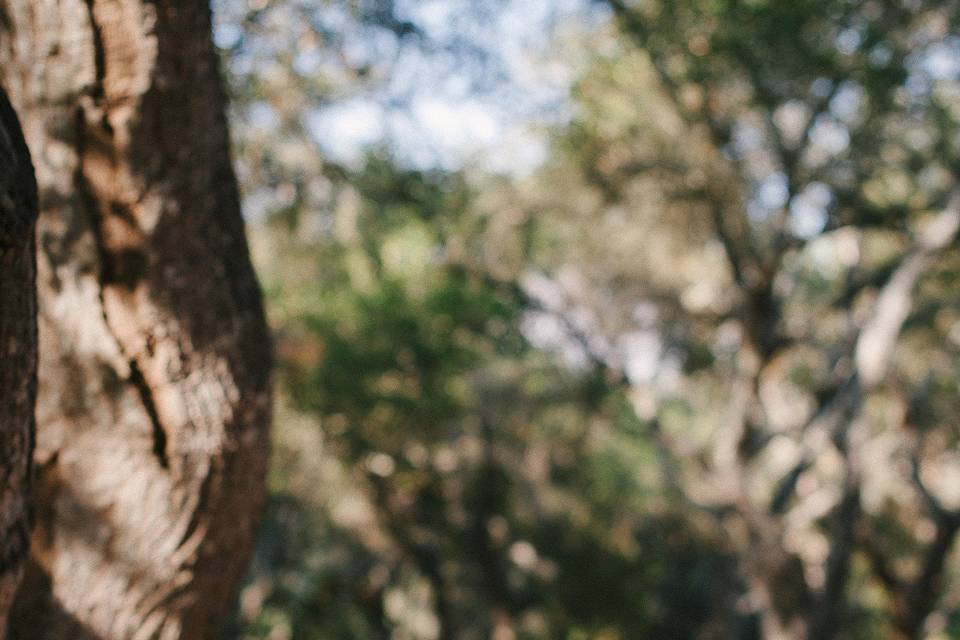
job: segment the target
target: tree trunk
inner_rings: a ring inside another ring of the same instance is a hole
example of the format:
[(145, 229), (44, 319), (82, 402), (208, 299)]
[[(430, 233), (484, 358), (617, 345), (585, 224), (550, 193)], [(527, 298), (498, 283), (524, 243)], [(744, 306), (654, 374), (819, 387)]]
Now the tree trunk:
[(11, 613), (11, 631), (16, 638), (186, 638), (214, 638), (247, 563), (263, 494), (268, 445), (270, 356), (260, 294), (249, 260), (235, 179), (230, 163), (223, 94), (211, 34), (209, 3), (205, 0), (0, 0), (0, 72), (20, 113), (36, 165), (41, 213), (38, 224), (39, 370), (35, 488), (37, 507), (29, 567)]
[(30, 157), (15, 114), (4, 92), (0, 88), (0, 350), (0, 499), (0, 638), (4, 637), (9, 610), (26, 560), (29, 536), (28, 497), (33, 437), (37, 350), (34, 223), (37, 215), (37, 189)]

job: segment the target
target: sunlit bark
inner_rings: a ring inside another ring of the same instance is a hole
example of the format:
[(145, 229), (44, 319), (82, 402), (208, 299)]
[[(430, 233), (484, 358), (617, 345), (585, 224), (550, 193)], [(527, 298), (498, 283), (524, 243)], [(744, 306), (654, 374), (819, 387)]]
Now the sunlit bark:
[(36, 462), (37, 519), (29, 567), (11, 616), (13, 634), (20, 638), (213, 638), (249, 557), (257, 513), (262, 502), (269, 416), (269, 350), (259, 290), (250, 265), (228, 148), (223, 94), (210, 35), (209, 3), (129, 0), (9, 0), (0, 3), (0, 72), (22, 117), (35, 160), (40, 190), (38, 278), (40, 351)]

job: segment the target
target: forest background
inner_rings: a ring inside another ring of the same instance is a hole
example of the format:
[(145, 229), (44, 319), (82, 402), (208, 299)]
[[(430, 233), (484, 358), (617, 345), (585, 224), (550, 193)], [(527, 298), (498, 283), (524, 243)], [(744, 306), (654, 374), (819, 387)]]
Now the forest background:
[(253, 564), (225, 637), (270, 639), (373, 638), (947, 638), (960, 636), (960, 581), (952, 553), (960, 521), (958, 428), (960, 331), (957, 176), (960, 169), (960, 4), (938, 0), (607, 0), (426, 0), (215, 0), (215, 35), (228, 80), (235, 157), (254, 258), (266, 295), (278, 360), (276, 412), (268, 504)]

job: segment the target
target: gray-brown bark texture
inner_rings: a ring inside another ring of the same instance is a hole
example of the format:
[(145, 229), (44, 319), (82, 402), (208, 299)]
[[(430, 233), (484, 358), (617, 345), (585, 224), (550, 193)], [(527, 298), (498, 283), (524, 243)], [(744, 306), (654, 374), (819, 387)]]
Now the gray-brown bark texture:
[(7, 616), (26, 560), (29, 536), (28, 499), (30, 463), (33, 437), (37, 350), (34, 225), (37, 212), (37, 189), (30, 157), (15, 114), (4, 92), (0, 88), (0, 638), (4, 637)]
[(214, 637), (249, 557), (256, 517), (261, 505), (268, 444), (270, 352), (259, 290), (250, 264), (228, 148), (223, 95), (211, 34), (209, 3), (205, 0), (0, 0), (0, 72), (19, 111), (34, 158), (40, 194), (38, 232), (39, 378), (35, 464), (36, 521), (29, 564), (11, 615), (11, 632), (15, 638), (188, 639)]

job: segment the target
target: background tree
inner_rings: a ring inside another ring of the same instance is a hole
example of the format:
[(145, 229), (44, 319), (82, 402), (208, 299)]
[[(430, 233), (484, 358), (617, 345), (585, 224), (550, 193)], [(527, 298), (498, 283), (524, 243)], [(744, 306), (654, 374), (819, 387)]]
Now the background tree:
[[(664, 341), (658, 376), (634, 381), (638, 412), (659, 425), (662, 440), (684, 463), (679, 485), (695, 505), (713, 509), (732, 537), (765, 636), (918, 635), (936, 603), (954, 533), (953, 516), (927, 484), (943, 472), (945, 461), (929, 449), (929, 442), (953, 437), (951, 414), (931, 412), (934, 380), (956, 374), (932, 363), (950, 361), (955, 345), (928, 320), (943, 290), (933, 283), (950, 281), (958, 211), (955, 199), (956, 120), (950, 95), (957, 87), (952, 32), (958, 16), (952, 4), (900, 3), (610, 2), (625, 40), (580, 87), (585, 104), (567, 139), (583, 180), (597, 191), (592, 205), (579, 211), (559, 198), (548, 199), (550, 210), (571, 212), (598, 243), (609, 242), (599, 227), (656, 230), (647, 236), (619, 234), (602, 269), (591, 268), (584, 252), (552, 252), (551, 261), (586, 278), (577, 302), (604, 309), (599, 329), (612, 341), (635, 328), (638, 307)], [(854, 584), (878, 586), (889, 603), (878, 607)], [(679, 365), (682, 383), (657, 379)], [(917, 350), (919, 335), (941, 355)], [(920, 428), (912, 416), (920, 406), (928, 422)], [(621, 300), (620, 318), (612, 318), (610, 300)], [(891, 563), (886, 551), (895, 548), (904, 553)], [(667, 260), (683, 267), (667, 271), (660, 266)], [(687, 415), (675, 415), (677, 401)]]
[(210, 638), (216, 630), (247, 560), (263, 492), (269, 413), (269, 346), (257, 284), (249, 263), (234, 175), (231, 169), (218, 65), (211, 41), (209, 3), (126, 0), (43, 2), (9, 0), (0, 4), (0, 68), (35, 155), (40, 194), (39, 250), (40, 350), (36, 463), (36, 525), (30, 564), (10, 619), (15, 638)]
[(0, 362), (0, 467), (3, 479), (0, 497), (0, 637), (5, 637), (7, 618), (14, 594), (21, 578), (28, 551), (29, 529), (29, 474), (34, 432), (34, 407), (36, 392), (36, 369), (37, 353), (34, 225), (37, 213), (36, 183), (30, 157), (17, 117), (4, 92), (0, 88), (0, 344), (4, 345), (4, 355)]

